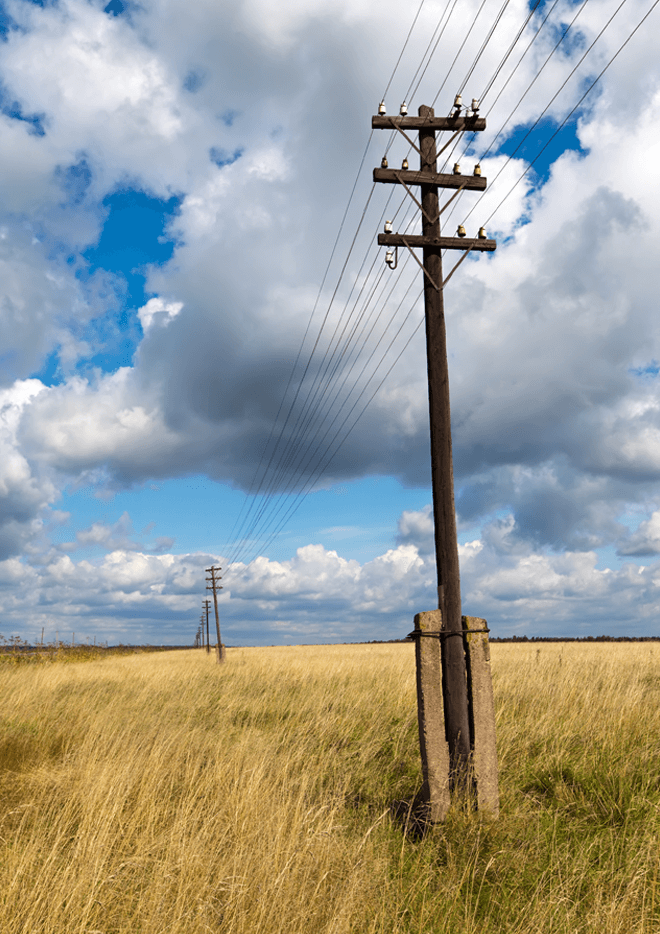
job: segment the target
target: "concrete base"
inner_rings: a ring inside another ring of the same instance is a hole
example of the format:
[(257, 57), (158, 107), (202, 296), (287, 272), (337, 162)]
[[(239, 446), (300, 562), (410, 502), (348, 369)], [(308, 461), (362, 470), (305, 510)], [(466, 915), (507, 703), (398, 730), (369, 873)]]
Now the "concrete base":
[[(418, 819), (431, 824), (444, 821), (450, 806), (449, 753), (444, 728), (441, 652), (442, 612), (438, 609), (417, 614), (414, 619), (415, 627), (418, 719), (423, 786), (413, 806)], [(486, 619), (462, 616), (468, 683), (468, 695), (472, 749), (472, 761), (477, 809), (486, 816), (497, 817), (499, 813), (499, 796), (494, 703)]]
[(414, 618), (415, 626), (417, 686), (418, 710), (418, 723), (424, 783), (417, 802), (426, 804), (427, 819), (432, 823), (444, 821), (450, 805), (449, 770), (449, 755), (445, 732), (443, 714), (442, 675), (439, 633), (442, 627), (442, 616), (440, 610), (419, 613)]
[(463, 628), (467, 631), (464, 636), (468, 677), (468, 686), (474, 770), (478, 810), (496, 817), (499, 813), (499, 796), (494, 703), (488, 636), (486, 620), (482, 618), (462, 616)]

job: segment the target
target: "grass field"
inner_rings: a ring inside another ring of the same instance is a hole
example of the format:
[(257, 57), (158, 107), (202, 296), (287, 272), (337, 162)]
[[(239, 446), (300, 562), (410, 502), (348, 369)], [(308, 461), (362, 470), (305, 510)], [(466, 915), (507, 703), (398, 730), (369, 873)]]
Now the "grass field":
[(416, 727), (413, 645), (390, 645), (233, 649), (222, 668), (201, 650), (111, 658), (83, 663), (0, 667), (0, 926), (1, 934), (276, 934), (362, 934), (368, 932), (469, 934), (660, 932), (660, 647), (646, 644), (494, 645), (492, 649), (501, 772), (502, 817), (492, 824), (458, 811), (421, 841), (405, 835), (389, 815), (392, 801), (411, 798), (421, 783)]

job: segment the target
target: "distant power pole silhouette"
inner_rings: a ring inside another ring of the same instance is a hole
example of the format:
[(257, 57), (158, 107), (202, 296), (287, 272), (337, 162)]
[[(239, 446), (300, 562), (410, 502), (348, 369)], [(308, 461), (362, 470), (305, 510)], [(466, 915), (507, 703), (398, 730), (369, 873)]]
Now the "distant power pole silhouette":
[(217, 596), (217, 591), (223, 587), (219, 584), (221, 578), (218, 572), (223, 568), (213, 566), (205, 571), (211, 575), (206, 578), (207, 584), (206, 590), (212, 590), (214, 603), (217, 637), (216, 658), (217, 664), (224, 663), (226, 654), (225, 648), (222, 644), (220, 630)]
[(206, 619), (206, 649), (207, 653), (210, 653), (209, 632), (209, 613), (211, 600), (207, 599), (203, 601), (205, 609)]

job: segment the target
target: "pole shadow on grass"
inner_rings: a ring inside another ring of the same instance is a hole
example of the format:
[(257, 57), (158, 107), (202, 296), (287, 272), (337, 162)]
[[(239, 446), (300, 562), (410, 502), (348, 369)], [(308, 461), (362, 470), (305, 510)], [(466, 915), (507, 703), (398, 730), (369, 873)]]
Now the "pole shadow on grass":
[(404, 836), (408, 837), (414, 841), (419, 841), (432, 829), (434, 825), (430, 818), (430, 805), (428, 801), (423, 800), (419, 792), (414, 798), (406, 800), (394, 800), (390, 806), (390, 812), (393, 820), (400, 828)]

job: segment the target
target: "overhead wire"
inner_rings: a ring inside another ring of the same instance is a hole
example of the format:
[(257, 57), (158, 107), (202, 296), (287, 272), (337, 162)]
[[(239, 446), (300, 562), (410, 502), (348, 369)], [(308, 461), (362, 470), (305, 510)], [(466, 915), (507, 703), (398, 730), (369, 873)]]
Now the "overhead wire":
[[(304, 450), (295, 452), (299, 460), (297, 465), (287, 465), (290, 475), (283, 490), (274, 494), (279, 501), (290, 496), (302, 474), (310, 467), (310, 461), (316, 453), (316, 448), (312, 453), (311, 458), (309, 453), (311, 446), (319, 436), (319, 432), (324, 427), (323, 423), (319, 426), (312, 426), (315, 430), (311, 438), (307, 438), (307, 443)], [(366, 303), (370, 303), (374, 307), (377, 299), (376, 290), (383, 279), (384, 270), (379, 276)], [(355, 390), (364, 371), (364, 369), (353, 382), (340, 407), (340, 411)], [(351, 371), (346, 366), (344, 380), (334, 391), (335, 395), (330, 401), (330, 405), (338, 398)], [(374, 353), (386, 333), (390, 323), (388, 321), (377, 343), (370, 352)], [(389, 298), (385, 297), (382, 301), (378, 299), (378, 307), (381, 308), (380, 315), (383, 309), (387, 307)], [(367, 335), (363, 337), (363, 348), (373, 330), (373, 326)], [(396, 285), (396, 281), (390, 285), (390, 296)], [(279, 483), (284, 482), (285, 477), (280, 474)], [(363, 335), (368, 322), (364, 322), (362, 331)], [(282, 509), (277, 504), (273, 508)], [(330, 425), (334, 424), (337, 415)], [(259, 515), (259, 519), (263, 519), (263, 515)]]
[[(562, 35), (528, 85), (524, 92), (496, 135), (491, 141), (486, 151), (482, 155), (482, 159), (487, 156), (517, 110), (545, 69), (547, 65), (565, 39), (568, 34), (588, 3), (588, 0), (583, 0), (576, 13)], [(622, 0), (620, 5), (610, 19), (604, 28), (584, 54), (576, 66), (549, 103), (553, 102), (577, 69), (593, 46), (600, 37), (618, 11), (628, 0)], [(547, 106), (543, 113), (547, 111)]]
[(660, 2), (660, 0), (655, 1), (644, 16), (600, 72), (564, 119), (527, 167), (507, 194), (489, 216), (486, 223), (488, 223), (528, 173), (536, 162), (554, 139), (580, 107), (586, 98), (630, 41)]
[[(262, 478), (258, 485), (257, 489), (254, 493), (255, 497), (259, 495), (267, 475), (291, 416), (300, 391), (309, 368), (330, 312), (334, 298), (336, 295), (344, 273), (346, 269), (361, 227), (375, 189), (375, 185), (372, 185), (367, 201), (363, 209), (359, 224), (351, 242), (348, 253), (341, 270), (340, 275), (333, 294), (333, 298), (327, 309), (320, 328), (304, 369), (293, 398), (275, 444), (272, 449), (268, 462), (262, 473)], [(296, 368), (299, 362), (307, 335), (311, 326), (311, 321), (315, 313), (330, 264), (330, 260), (323, 279), (322, 285), (320, 289), (302, 342), (284, 394), (276, 418), (281, 414), (288, 391), (292, 383)], [(254, 505), (254, 500), (251, 500), (248, 510), (239, 529), (239, 534)], [(261, 469), (265, 456), (267, 448), (264, 449), (258, 470)], [(368, 146), (367, 144), (360, 166), (360, 172), (365, 159)], [(333, 250), (333, 256), (340, 235), (338, 233)], [(269, 435), (269, 444), (272, 440), (274, 431), (274, 427)], [(347, 206), (342, 222), (342, 226), (348, 211), (348, 206)], [(351, 195), (351, 199), (357, 183), (357, 177)]]
[[(343, 377), (338, 376), (341, 360), (337, 361), (331, 376), (336, 378), (334, 388), (330, 388), (330, 380), (326, 389), (327, 397), (324, 401), (324, 407), (312, 413), (304, 427), (306, 447), (311, 447), (324, 426), (325, 421), (339, 397), (352, 371), (349, 366), (353, 357), (357, 359), (374, 332), (377, 322), (369, 323), (376, 313), (377, 319), (382, 314), (397, 283), (396, 278), (389, 288), (389, 297), (378, 296), (377, 292), (385, 277), (385, 269), (383, 266), (364, 303), (355, 323), (351, 334), (342, 351), (341, 357), (347, 357), (341, 370)], [(284, 465), (283, 473), (290, 471), (294, 473), (287, 486), (292, 487), (309, 465), (308, 461), (300, 462), (296, 465), (291, 463)], [(361, 373), (352, 383), (340, 409), (358, 385)], [(391, 321), (384, 326), (382, 334), (375, 346), (370, 347), (370, 353), (374, 353), (388, 328)], [(386, 282), (383, 286), (383, 291), (387, 290)], [(404, 262), (404, 269), (408, 260), (407, 256)], [(302, 456), (307, 456), (305, 451)]]
[[(565, 40), (574, 24), (589, 0), (583, 0), (575, 15), (530, 82), (515, 106), (503, 123), (486, 151), (480, 155), (481, 159), (485, 159), (494, 144), (517, 111), (519, 107), (551, 59)], [(549, 16), (559, 0), (555, 0), (551, 9), (544, 19), (520, 58), (504, 86), (505, 87), (517, 70), (529, 50), (538, 37)], [(476, 134), (472, 134), (471, 138), (467, 143), (461, 157), (462, 160), (468, 152)], [(460, 208), (461, 199), (460, 195), (447, 220)], [(483, 101), (488, 89), (493, 86), (490, 81), (486, 91), (479, 99)], [(493, 108), (502, 91), (500, 92), (489, 109)], [(481, 199), (480, 197), (473, 206), (473, 211)], [(463, 219), (463, 225), (472, 212), (472, 211)], [(495, 179), (490, 182), (492, 189)], [(453, 154), (453, 149), (445, 164)]]
[[(491, 191), (493, 186), (528, 138), (541, 121), (554, 102), (581, 65), (589, 53), (600, 39), (628, 0), (621, 0), (621, 2), (583, 54), (540, 114), (518, 143), (499, 170), (491, 183)], [(570, 113), (561, 124), (562, 129), (570, 117), (580, 105), (597, 82), (598, 78), (590, 87)], [(543, 152), (558, 133), (560, 129), (556, 129), (541, 151), (534, 159), (534, 164)], [(528, 173), (530, 167), (528, 166), (511, 190), (512, 192)], [(477, 207), (483, 197), (483, 193), (465, 217), (465, 221)], [(629, 37), (621, 48), (625, 46), (631, 37)]]
[[(454, 0), (450, 9), (448, 0), (435, 32), (430, 41), (425, 54), (412, 79), (406, 93), (406, 99), (410, 99), (415, 96), (425, 75), (447, 27), (457, 5), (458, 0)], [(448, 9), (449, 11), (446, 20), (442, 25), (442, 20)], [(425, 65), (423, 58), (427, 59)]]
[[(275, 465), (272, 472), (268, 487), (264, 492), (267, 493), (274, 493), (282, 479), (282, 458), (277, 459), (280, 466)], [(249, 530), (245, 531), (243, 537), (246, 537), (252, 530), (255, 523), (257, 524), (262, 520), (264, 511), (267, 507), (267, 503), (262, 502), (255, 517), (253, 517)], [(357, 326), (353, 328), (351, 333), (353, 337), (358, 333)], [(294, 445), (294, 455), (299, 456)], [(370, 244), (370, 250), (374, 246)], [(254, 509), (255, 503), (253, 502), (252, 506)], [(401, 204), (397, 210), (400, 210)], [(341, 352), (345, 352), (346, 348), (345, 349)], [(381, 223), (382, 221), (382, 215), (381, 216)], [(277, 472), (279, 469), (279, 475)]]
[(511, 0), (504, 0), (502, 5), (476, 56), (466, 75), (458, 88), (458, 94), (463, 95), (466, 86), (487, 46), (490, 42), (494, 33), (502, 18)]
[[(506, 52), (502, 57), (494, 72), (483, 91), (477, 96), (482, 108), (485, 100), (489, 92), (504, 66), (508, 60), (529, 23), (543, 0), (535, 0), (512, 42)], [(533, 44), (559, 1), (555, 0), (553, 4), (531, 39), (521, 57), (509, 76), (505, 85), (506, 86), (516, 72), (522, 61)], [(459, 163), (465, 157), (478, 133), (473, 131), (469, 136), (462, 154), (459, 158)], [(461, 140), (459, 139), (450, 151), (445, 161), (445, 166), (451, 161)], [(486, 111), (486, 117), (490, 111)]]
[(383, 101), (386, 97), (404, 54), (407, 47), (413, 31), (426, 0), (421, 0), (420, 4), (409, 30), (398, 58), (384, 92), (382, 97)]
[[(360, 420), (409, 345), (421, 327), (424, 321), (423, 316), (419, 321), (392, 363), (336, 447), (332, 451), (332, 446), (339, 436), (359, 402), (361, 397), (367, 391), (368, 383), (363, 389), (332, 438), (324, 453), (325, 460), (322, 461), (318, 469), (307, 480), (302, 490), (293, 497), (288, 509), (271, 535), (264, 545), (262, 550), (266, 550), (301, 504), (305, 497), (327, 469)], [(420, 300), (423, 290), (420, 290), (403, 322), (381, 358), (380, 365), (394, 342), (400, 334)], [(372, 379), (376, 375), (378, 367), (374, 373)]]
[(483, 0), (477, 11), (470, 27), (463, 40), (447, 72), (447, 74), (433, 100), (432, 106), (434, 106), (452, 72), (453, 68), (465, 46), (478, 20), (480, 14), (484, 7), (487, 0)]
[[(284, 473), (280, 469), (280, 474), (276, 476), (271, 485), (273, 488), (273, 495), (280, 497), (288, 495), (294, 483), (299, 478), (300, 472), (294, 463), (286, 465), (290, 475), (289, 480), (285, 487), (283, 492), (275, 493), (279, 485), (280, 488), (284, 478)], [(318, 435), (318, 427), (310, 442), (308, 439), (307, 447), (301, 451), (300, 449), (295, 450), (295, 455), (301, 463), (307, 452)], [(264, 512), (268, 503), (262, 503), (260, 510), (253, 524), (250, 529), (250, 532), (254, 532), (255, 524), (258, 526), (259, 522), (263, 520), (264, 516)], [(381, 274), (365, 304), (365, 309), (371, 302), (372, 306), (372, 312), (369, 314), (373, 314), (373, 305), (375, 299), (377, 283), (383, 278)], [(343, 383), (335, 391), (335, 396), (330, 400), (330, 404), (336, 398), (345, 384), (347, 378), (345, 375)], [(373, 331), (373, 326), (368, 333), (366, 338), (363, 337), (361, 350), (366, 345), (366, 341)], [(359, 319), (353, 329), (353, 334), (354, 338), (358, 333)], [(364, 330), (368, 323), (368, 318), (363, 322), (361, 334), (364, 335)], [(355, 382), (351, 387), (347, 395), (348, 397), (355, 389)], [(383, 307), (387, 307), (387, 300), (379, 304)], [(403, 264), (405, 269), (407, 262), (407, 257)]]
[[(276, 491), (281, 479), (281, 464), (288, 458), (291, 447), (295, 448), (297, 442), (297, 438), (300, 433), (300, 420), (304, 415), (307, 409), (303, 408), (296, 418), (292, 430), (294, 434), (293, 438), (288, 439), (282, 450), (281, 455), (270, 474), (270, 478), (264, 490), (264, 497)], [(258, 522), (261, 518), (263, 510), (265, 507), (263, 503), (253, 522)], [(274, 453), (274, 451), (268, 466), (270, 468)], [(298, 387), (299, 391), (302, 387), (302, 380)], [(323, 361), (327, 358), (324, 354)]]
[[(515, 37), (480, 95), (478, 99), (483, 103), (504, 66), (508, 60), (529, 23), (541, 4), (542, 0), (536, 0), (531, 6), (528, 14)], [(559, 0), (555, 0), (527, 47), (521, 59), (525, 56), (527, 52), (534, 42), (545, 23), (554, 10)], [(517, 65), (512, 74), (516, 72)]]

